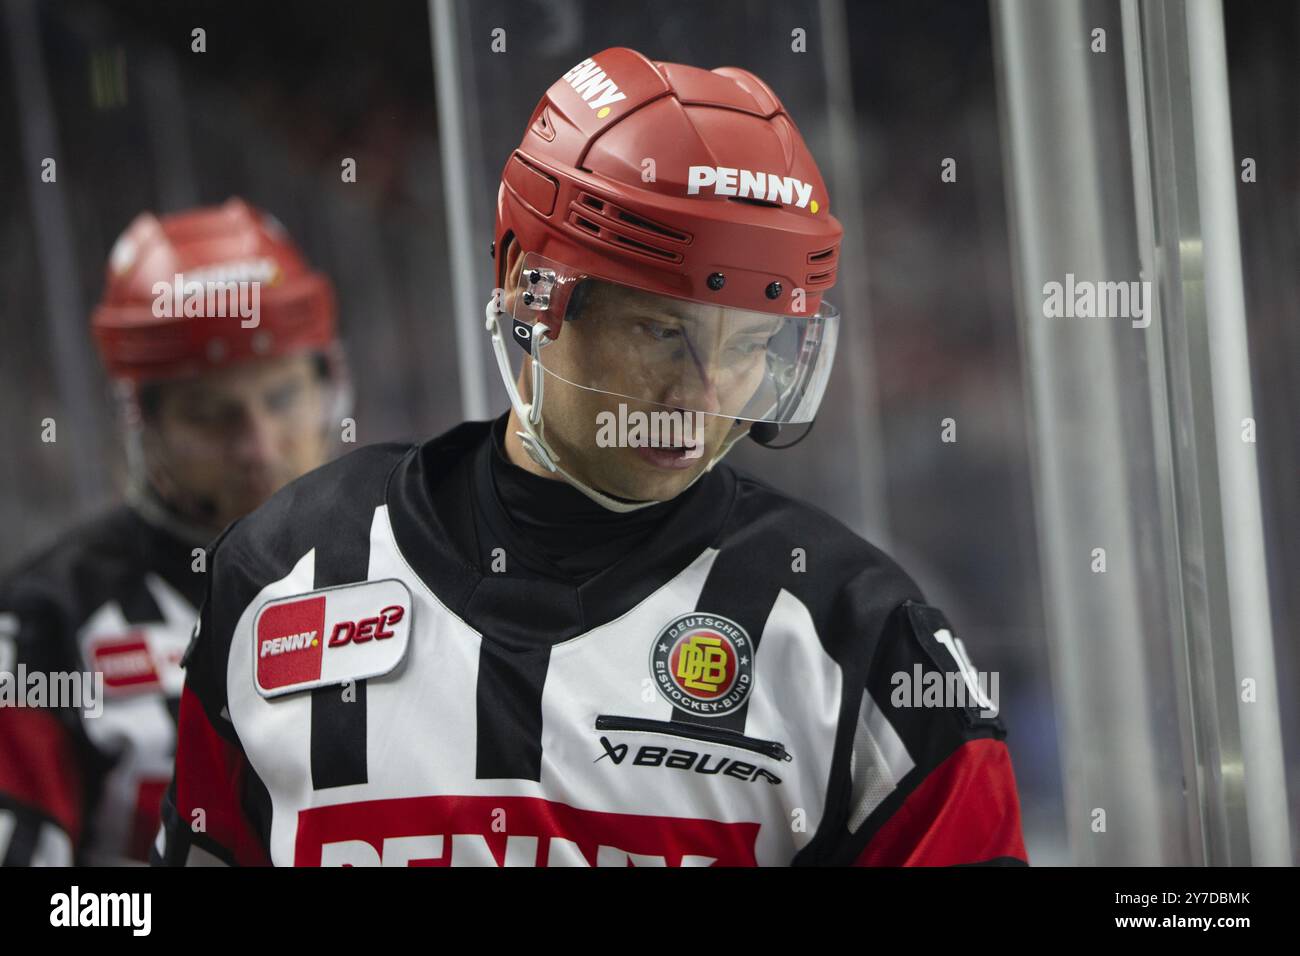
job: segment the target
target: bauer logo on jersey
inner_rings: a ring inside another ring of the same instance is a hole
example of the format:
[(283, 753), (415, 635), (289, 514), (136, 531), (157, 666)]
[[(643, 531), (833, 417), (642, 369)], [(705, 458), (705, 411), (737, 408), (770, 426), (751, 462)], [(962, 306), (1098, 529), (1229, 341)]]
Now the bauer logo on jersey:
[(735, 621), (713, 614), (693, 612), (674, 619), (661, 630), (652, 648), (650, 665), (653, 679), (661, 694), (677, 708), (704, 717), (721, 716), (735, 711), (747, 697), (753, 684), (752, 646), (747, 632)]
[(388, 673), (402, 661), (409, 644), (411, 609), (410, 593), (405, 584), (395, 578), (329, 588), (270, 601), (259, 610), (254, 623), (254, 677), (259, 694), (267, 698), (323, 686), (335, 685)]

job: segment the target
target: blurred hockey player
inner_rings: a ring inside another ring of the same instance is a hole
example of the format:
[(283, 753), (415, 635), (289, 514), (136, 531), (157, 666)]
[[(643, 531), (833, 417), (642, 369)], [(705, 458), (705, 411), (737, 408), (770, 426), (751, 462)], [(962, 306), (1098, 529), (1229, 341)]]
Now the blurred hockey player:
[[(235, 198), (222, 205), (162, 216), (144, 213), (132, 222), (110, 251), (105, 288), (90, 327), (117, 396), (127, 452), (129, 486), (125, 503), (65, 533), (55, 544), (0, 583), (0, 672), (9, 672), (10, 699), (0, 701), (0, 863), (22, 865), (145, 861), (158, 826), (160, 801), (172, 771), (183, 652), (192, 635), (206, 579), (205, 546), (229, 523), (256, 507), (281, 486), (325, 462), (347, 395), (346, 375), (336, 335), (336, 303), (329, 279), (312, 270), (277, 220)], [(74, 674), (85, 678), (78, 701), (55, 699), (57, 686), (74, 687)]]

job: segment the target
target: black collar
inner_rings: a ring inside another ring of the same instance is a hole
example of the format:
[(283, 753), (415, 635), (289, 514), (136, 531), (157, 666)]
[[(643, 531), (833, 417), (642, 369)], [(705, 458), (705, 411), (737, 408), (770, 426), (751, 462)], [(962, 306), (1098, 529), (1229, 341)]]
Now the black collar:
[[(697, 488), (693, 486), (676, 499), (626, 513), (611, 512), (565, 481), (540, 477), (508, 461), (504, 446), (507, 415), (494, 421), (490, 435), (474, 454), (474, 488), (480, 525), (480, 546), (499, 547), (533, 573), (580, 583), (623, 558), (662, 526)], [(490, 564), (480, 552), (480, 564)]]
[[(736, 492), (735, 476), (724, 464), (714, 468), (672, 502), (624, 515), (608, 512), (565, 483), (553, 482), (504, 463), (527, 477), (508, 477), (504, 495), (492, 476), (493, 434), (505, 426), (499, 422), (468, 422), (411, 450), (391, 473), (386, 498), (397, 543), (408, 563), (446, 606), (480, 632), (506, 644), (527, 647), (557, 643), (617, 618), (669, 581), (715, 541), (733, 505)], [(547, 522), (534, 508), (518, 519), (505, 505), (535, 483), (539, 502), (557, 501), (566, 520), (587, 514), (585, 502), (603, 514), (590, 513), (594, 527), (558, 564), (552, 554), (559, 540), (543, 527), (541, 538), (530, 532), (530, 525)], [(505, 559), (505, 571), (493, 570), (494, 550)], [(608, 562), (594, 569), (590, 565), (600, 556)]]

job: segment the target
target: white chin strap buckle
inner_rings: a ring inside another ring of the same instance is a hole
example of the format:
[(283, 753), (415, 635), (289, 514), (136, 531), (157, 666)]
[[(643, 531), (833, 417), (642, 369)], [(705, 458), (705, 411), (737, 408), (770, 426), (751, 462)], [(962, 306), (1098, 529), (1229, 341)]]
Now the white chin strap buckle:
[(557, 471), (557, 467), (547, 452), (533, 436), (523, 431), (517, 431), (516, 433), (529, 457), (540, 466), (553, 473)]

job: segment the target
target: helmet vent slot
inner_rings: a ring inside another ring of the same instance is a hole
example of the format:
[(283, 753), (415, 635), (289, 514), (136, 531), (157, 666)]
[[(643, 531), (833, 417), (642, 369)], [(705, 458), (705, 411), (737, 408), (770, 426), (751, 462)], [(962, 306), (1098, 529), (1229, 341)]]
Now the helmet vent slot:
[(570, 203), (568, 221), (572, 225), (625, 252), (632, 252), (664, 262), (679, 263), (685, 260), (683, 254), (671, 246), (665, 246), (659, 240), (683, 244), (691, 242), (690, 235), (632, 213), (610, 201), (586, 192), (580, 192), (577, 198)]
[(691, 235), (628, 211), (614, 203), (586, 192), (580, 192), (578, 201), (581, 205), (601, 214), (609, 220), (608, 225), (614, 225), (615, 220), (652, 235), (647, 237), (659, 236), (674, 242), (685, 243), (691, 240)]
[(680, 256), (646, 244), (626, 236), (613, 232), (613, 237), (616, 241), (637, 251), (665, 261), (677, 262), (681, 260)]
[(618, 219), (624, 222), (647, 231), (653, 232), (670, 239), (681, 242), (687, 241), (689, 237), (682, 233), (668, 228), (621, 209), (617, 211)]
[(549, 109), (544, 109), (533, 125), (533, 131), (547, 141), (552, 141), (555, 136), (555, 127), (550, 123)]

